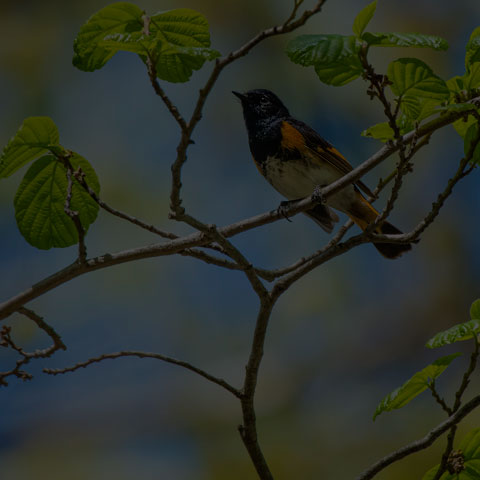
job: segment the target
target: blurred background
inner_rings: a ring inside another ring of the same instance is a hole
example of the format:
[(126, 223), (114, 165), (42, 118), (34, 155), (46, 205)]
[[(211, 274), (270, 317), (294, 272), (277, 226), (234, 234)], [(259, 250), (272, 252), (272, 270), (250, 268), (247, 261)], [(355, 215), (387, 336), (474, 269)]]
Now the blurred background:
[[(251, 341), (258, 302), (243, 275), (182, 257), (166, 257), (119, 266), (81, 277), (28, 304), (60, 333), (69, 350), (27, 367), (36, 377), (27, 383), (11, 377), (9, 386), (0, 390), (0, 461), (3, 480), (114, 479), (236, 480), (257, 478), (236, 429), (242, 418), (236, 400), (218, 387), (182, 369), (156, 361), (129, 358), (106, 362), (57, 378), (40, 373), (42, 367), (61, 368), (103, 353), (131, 349), (157, 352), (183, 359), (240, 386)], [(258, 388), (257, 406), (260, 441), (276, 479), (350, 479), (386, 453), (422, 436), (445, 417), (427, 393), (402, 410), (382, 415), (373, 424), (372, 415), (381, 398), (437, 357), (461, 350), (468, 354), (470, 344), (430, 352), (423, 345), (434, 333), (468, 319), (469, 304), (479, 296), (479, 180), (477, 171), (460, 184), (437, 219), (411, 253), (396, 261), (384, 260), (371, 245), (363, 245), (314, 271), (293, 286), (278, 303), (272, 316)], [(108, 1), (0, 0), (0, 145), (4, 146), (27, 116), (48, 115), (58, 124), (61, 144), (84, 155), (95, 167), (102, 185), (101, 198), (116, 208), (178, 233), (190, 231), (167, 220), (171, 165), (179, 135), (174, 122), (150, 86), (143, 64), (134, 54), (119, 53), (100, 71), (85, 74), (72, 67), (72, 43), (81, 25)], [(230, 91), (269, 87), (281, 97), (294, 115), (313, 125), (357, 166), (381, 146), (359, 135), (364, 128), (383, 120), (381, 108), (369, 99), (361, 79), (341, 89), (320, 84), (313, 70), (293, 65), (283, 52), (288, 40), (301, 33), (349, 33), (355, 14), (369, 2), (354, 0), (328, 1), (321, 12), (297, 33), (268, 40), (225, 70), (209, 98), (183, 173), (183, 198), (187, 211), (204, 221), (222, 225), (277, 207), (281, 198), (258, 174), (250, 156), (240, 105)], [(447, 52), (377, 48), (370, 57), (380, 72), (398, 56), (419, 56), (445, 79), (464, 72), (464, 47), (472, 30), (480, 24), (479, 1), (391, 0), (380, 4), (370, 27), (373, 31), (419, 32), (442, 35), (451, 45)], [(26, 243), (16, 228), (12, 198), (25, 170), (0, 183), (0, 297), (1, 302), (75, 260), (76, 247), (40, 252)], [(261, 29), (281, 22), (290, 14), (291, 0), (144, 0), (139, 5), (149, 13), (180, 7), (191, 7), (208, 16), (213, 47), (225, 54), (241, 45)], [(391, 221), (408, 230), (421, 219), (456, 168), (464, 146), (451, 127), (437, 134), (419, 155)], [(235, 237), (234, 242), (255, 265), (268, 268), (284, 266), (322, 246), (330, 237), (305, 217), (296, 216), (292, 223), (281, 221)], [(92, 256), (157, 242), (157, 238), (102, 212), (87, 236), (88, 254)], [(442, 438), (428, 451), (411, 456), (375, 477), (382, 480), (416, 479), (437, 462), (446, 440)], [(188, 118), (195, 97), (212, 67), (208, 65), (188, 83), (163, 87)], [(50, 341), (31, 323), (15, 315), (8, 320), (16, 340), (27, 349), (43, 348)], [(442, 393), (450, 400), (467, 360), (459, 358), (438, 382)], [(394, 157), (366, 178), (371, 187), (394, 167)], [(460, 436), (480, 423), (480, 412), (470, 416), (460, 427)], [(10, 370), (17, 357), (0, 351), (0, 370)], [(474, 380), (467, 397), (479, 388)]]

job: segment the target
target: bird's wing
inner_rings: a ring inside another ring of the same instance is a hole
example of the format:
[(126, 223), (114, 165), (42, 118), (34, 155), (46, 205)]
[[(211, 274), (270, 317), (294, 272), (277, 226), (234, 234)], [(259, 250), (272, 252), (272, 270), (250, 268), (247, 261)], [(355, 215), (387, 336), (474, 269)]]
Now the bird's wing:
[[(293, 140), (294, 135), (293, 130), (294, 130), (303, 136), (305, 147), (309, 149), (313, 154), (329, 164), (342, 175), (347, 174), (353, 170), (353, 167), (340, 152), (314, 130), (305, 123), (295, 119), (290, 118), (283, 122), (288, 124), (292, 131), (290, 134)], [(365, 193), (370, 196), (373, 196), (373, 193), (361, 180), (354, 183)], [(289, 128), (285, 129), (283, 131), (290, 130)]]

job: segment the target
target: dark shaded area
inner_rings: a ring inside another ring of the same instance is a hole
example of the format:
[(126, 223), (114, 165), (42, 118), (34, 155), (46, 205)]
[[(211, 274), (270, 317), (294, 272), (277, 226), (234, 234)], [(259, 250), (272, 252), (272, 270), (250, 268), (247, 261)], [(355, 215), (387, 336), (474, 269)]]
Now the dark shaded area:
[[(4, 479), (151, 479), (199, 480), (256, 478), (236, 429), (241, 417), (236, 400), (221, 389), (184, 370), (152, 360), (125, 359), (106, 362), (66, 376), (51, 377), (41, 374), (41, 367), (62, 367), (105, 352), (127, 349), (154, 351), (189, 361), (238, 385), (242, 379), (258, 303), (242, 273), (221, 270), (186, 257), (172, 257), (121, 266), (77, 279), (29, 305), (58, 330), (69, 350), (31, 368), (35, 380), (25, 383), (14, 380), (0, 391), (0, 464)], [(470, 303), (479, 296), (479, 213), (478, 172), (463, 181), (423, 240), (397, 262), (383, 259), (371, 245), (363, 245), (306, 276), (283, 297), (274, 310), (260, 378), (257, 403), (261, 444), (277, 478), (352, 478), (379, 457), (423, 434), (445, 418), (426, 393), (406, 408), (370, 421), (379, 399), (432, 360), (463, 348), (428, 351), (422, 346), (435, 332), (467, 319)], [(62, 144), (86, 157), (95, 167), (102, 186), (101, 197), (113, 206), (167, 229), (170, 171), (179, 131), (150, 86), (144, 66), (134, 55), (118, 53), (104, 69), (88, 75), (71, 66), (72, 42), (81, 24), (107, 2), (91, 1), (0, 2), (0, 144), (4, 146), (26, 116), (50, 115), (58, 125)], [(364, 128), (383, 120), (380, 106), (370, 102), (361, 79), (342, 89), (320, 85), (313, 71), (291, 64), (283, 51), (290, 36), (269, 40), (227, 69), (209, 99), (183, 174), (185, 208), (204, 221), (221, 225), (277, 207), (281, 198), (257, 173), (251, 160), (241, 109), (231, 90), (270, 88), (286, 102), (292, 114), (314, 127), (356, 165), (376, 151), (380, 145), (359, 135)], [(463, 73), (464, 47), (473, 28), (480, 24), (480, 4), (475, 0), (453, 2), (392, 0), (381, 3), (370, 28), (381, 31), (418, 31), (444, 36), (451, 45), (446, 54), (424, 50), (378, 49), (371, 57), (380, 70), (397, 56), (419, 56), (444, 78)], [(16, 229), (12, 198), (22, 176), (17, 174), (0, 185), (0, 289), (2, 301), (74, 260), (77, 249), (39, 251), (29, 246)], [(200, 10), (210, 21), (213, 47), (225, 53), (243, 43), (260, 29), (282, 21), (288, 14), (291, 1), (147, 1), (140, 5), (149, 12), (184, 6)], [(450, 127), (433, 137), (430, 145), (416, 157), (414, 174), (408, 177), (392, 221), (405, 231), (420, 220), (455, 169), (464, 147)], [(254, 264), (264, 267), (284, 266), (321, 247), (330, 237), (303, 215), (290, 222), (279, 222), (237, 237), (234, 242)], [(155, 242), (158, 238), (102, 213), (86, 237), (89, 256)], [(328, 1), (324, 9), (301, 33), (348, 32), (360, 4), (354, 0)], [(413, 456), (376, 478), (392, 480), (419, 477), (439, 459), (443, 439), (430, 451)], [(186, 116), (207, 74), (208, 66), (185, 85), (165, 85), (165, 89)], [(44, 347), (45, 336), (26, 320), (14, 315), (11, 322), (16, 340), (29, 349)], [(467, 361), (459, 359), (438, 382), (444, 394), (452, 391)], [(364, 179), (372, 187), (394, 167), (394, 158)], [(478, 424), (480, 414), (473, 414), (460, 429), (460, 435)], [(0, 363), (9, 367), (14, 358), (0, 351)], [(189, 231), (184, 226), (175, 226), (177, 233)]]

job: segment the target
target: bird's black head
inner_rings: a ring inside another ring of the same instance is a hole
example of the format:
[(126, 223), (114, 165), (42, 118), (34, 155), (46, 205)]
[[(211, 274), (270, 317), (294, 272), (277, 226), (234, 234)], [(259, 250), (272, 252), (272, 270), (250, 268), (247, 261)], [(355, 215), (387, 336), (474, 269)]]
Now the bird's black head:
[(244, 115), (247, 126), (251, 123), (259, 122), (274, 118), (285, 118), (289, 116), (289, 112), (278, 97), (271, 91), (264, 89), (255, 89), (242, 94), (235, 91), (231, 92), (241, 100)]

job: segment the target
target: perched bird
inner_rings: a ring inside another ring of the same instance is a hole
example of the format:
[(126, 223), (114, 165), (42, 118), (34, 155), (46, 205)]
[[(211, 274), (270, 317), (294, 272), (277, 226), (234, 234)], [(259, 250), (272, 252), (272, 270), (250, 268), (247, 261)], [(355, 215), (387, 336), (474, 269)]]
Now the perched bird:
[[(280, 99), (271, 91), (264, 89), (255, 89), (245, 93), (233, 92), (241, 101), (249, 142), (250, 149), (257, 167), (260, 172), (277, 191), (289, 200), (296, 200), (304, 198), (312, 194), (316, 188), (326, 186), (350, 172), (353, 168), (343, 155), (305, 123), (292, 117)], [(329, 233), (333, 230), (334, 223), (340, 219), (330, 207), (345, 213), (363, 230), (378, 217), (379, 213), (360, 193), (359, 188), (370, 195), (370, 191), (363, 182), (358, 181), (354, 184), (349, 185), (327, 199), (326, 204), (319, 204), (305, 213)], [(384, 257), (394, 259), (412, 248), (410, 244), (374, 243), (374, 245)], [(388, 222), (383, 222), (374, 232), (384, 234), (401, 234), (402, 232)]]

